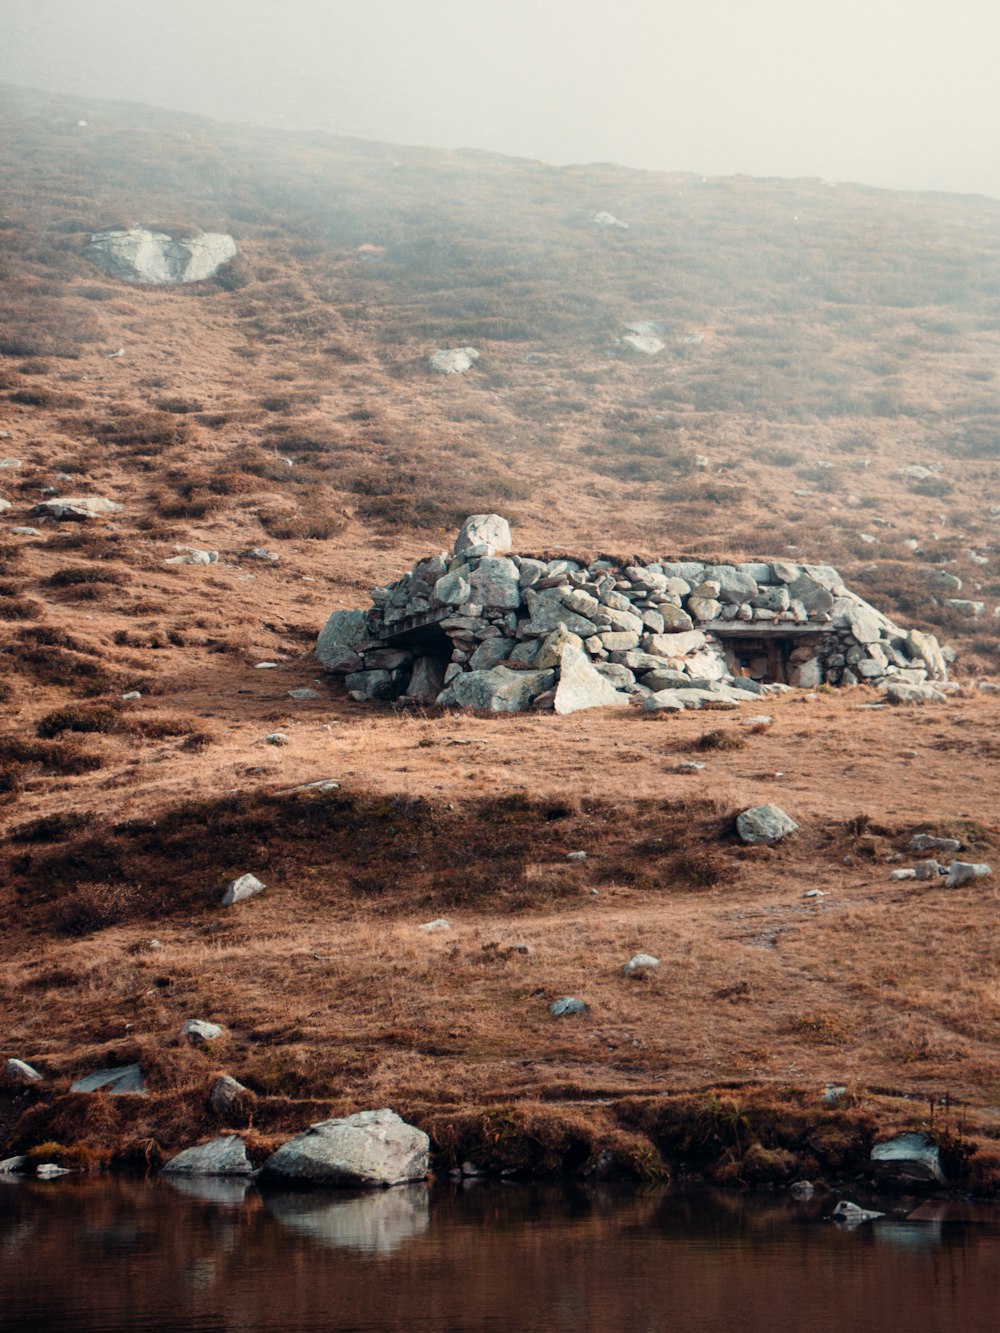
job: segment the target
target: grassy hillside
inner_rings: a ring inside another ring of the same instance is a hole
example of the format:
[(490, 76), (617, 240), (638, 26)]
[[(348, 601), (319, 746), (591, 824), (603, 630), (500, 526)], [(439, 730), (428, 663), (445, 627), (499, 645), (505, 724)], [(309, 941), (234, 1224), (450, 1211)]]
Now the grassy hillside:
[[(726, 1179), (846, 1169), (879, 1124), (921, 1124), (942, 1096), (966, 1104), (948, 1142), (975, 1143), (979, 1187), (994, 1187), (1000, 985), (992, 944), (995, 880), (958, 890), (889, 884), (890, 862), (917, 828), (957, 834), (973, 859), (997, 859), (995, 701), (974, 686), (996, 671), (1000, 582), (1000, 202), (806, 181), (716, 179), (541, 163), (230, 127), (142, 107), (83, 102), (0, 90), (0, 439), (0, 493), (13, 507), (0, 518), (0, 923), (1, 1053), (35, 1061), (48, 1077), (40, 1092), (0, 1096), (0, 1141), (175, 1144), (210, 1127), (204, 1093), (213, 1070), (228, 1069), (252, 1088), (256, 1129), (273, 1139), (329, 1108), (392, 1102), (434, 1127), (439, 1147), (535, 1142), (546, 1163), (580, 1164), (580, 1102), (592, 1107), (587, 1153), (613, 1140), (640, 1174), (662, 1153), (706, 1159)], [(874, 711), (865, 689), (767, 702), (771, 725), (693, 715), (652, 723), (630, 714), (492, 719), (356, 707), (317, 677), (310, 649), (323, 619), (447, 542), (468, 512), (496, 509), (512, 519), (518, 549), (748, 557), (797, 553), (839, 566), (850, 584), (904, 623), (932, 630), (956, 648), (962, 692), (941, 708)], [(241, 254), (217, 279), (183, 288), (135, 288), (106, 277), (81, 254), (93, 230), (117, 224), (232, 232)], [(135, 1125), (65, 1092), (78, 1071), (140, 1057), (153, 1093)], [(797, 818), (802, 831), (778, 850), (747, 851), (731, 835), (736, 810), (773, 798)], [(47, 489), (114, 499), (123, 512), (85, 525), (40, 523), (29, 511)], [(850, 1086), (838, 1148), (816, 1158), (817, 1091), (828, 1080)], [(466, 376), (432, 376), (426, 358), (435, 348), (468, 344), (482, 355)], [(217, 907), (227, 878), (258, 872), (268, 893), (230, 914)], [(647, 359), (617, 342), (629, 321), (660, 324), (665, 351)], [(190, 1015), (225, 1025), (223, 1045), (195, 1051), (176, 1037)], [(619, 967), (640, 948), (664, 960), (655, 980), (625, 982)], [(547, 1001), (577, 992), (592, 1004), (585, 1019), (555, 1023)], [(985, 609), (973, 620), (948, 604), (942, 569)], [(183, 543), (221, 552), (212, 566), (165, 565)], [(453, 931), (425, 937), (416, 925), (444, 912)], [(275, 566), (240, 557), (254, 545), (280, 554)], [(324, 777), (341, 783), (329, 794), (294, 790)], [(603, 209), (628, 222), (628, 230), (595, 225)]]

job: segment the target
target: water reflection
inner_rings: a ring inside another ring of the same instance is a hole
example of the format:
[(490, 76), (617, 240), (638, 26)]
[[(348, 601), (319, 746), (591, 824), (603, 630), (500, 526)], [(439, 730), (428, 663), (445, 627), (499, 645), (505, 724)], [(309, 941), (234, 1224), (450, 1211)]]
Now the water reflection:
[(604, 1333), (631, 1329), (688, 1333), (840, 1332), (847, 1325), (853, 1332), (993, 1333), (1000, 1290), (1000, 1229), (994, 1209), (958, 1219), (930, 1203), (905, 1219), (893, 1215), (848, 1232), (825, 1220), (830, 1202), (794, 1204), (779, 1196), (625, 1194), (606, 1188), (515, 1186), (408, 1188), (350, 1197), (333, 1193), (266, 1193), (229, 1181), (93, 1182), (78, 1178), (53, 1189), (24, 1182), (0, 1192), (0, 1329), (14, 1333), (222, 1332), (350, 1333)]
[(363, 1253), (387, 1255), (395, 1252), (409, 1239), (426, 1231), (430, 1221), (429, 1191), (426, 1186), (418, 1185), (369, 1193), (353, 1197), (331, 1197), (330, 1193), (312, 1194), (294, 1193), (266, 1194), (264, 1203), (268, 1213), (293, 1232), (310, 1238), (329, 1248), (354, 1250)]

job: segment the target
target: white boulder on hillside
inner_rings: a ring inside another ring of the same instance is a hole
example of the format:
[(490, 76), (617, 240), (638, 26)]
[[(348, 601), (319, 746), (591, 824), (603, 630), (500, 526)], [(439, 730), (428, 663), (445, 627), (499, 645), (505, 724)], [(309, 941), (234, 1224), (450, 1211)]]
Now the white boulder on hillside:
[(85, 256), (110, 275), (131, 283), (161, 285), (197, 282), (211, 277), (237, 255), (237, 246), (231, 235), (220, 233), (203, 233), (196, 236), (175, 238), (165, 233), (142, 228), (104, 230), (96, 233), (84, 251)]
[(448, 349), (437, 349), (429, 358), (428, 363), (431, 370), (441, 374), (459, 374), (468, 371), (479, 358), (480, 353), (471, 347)]

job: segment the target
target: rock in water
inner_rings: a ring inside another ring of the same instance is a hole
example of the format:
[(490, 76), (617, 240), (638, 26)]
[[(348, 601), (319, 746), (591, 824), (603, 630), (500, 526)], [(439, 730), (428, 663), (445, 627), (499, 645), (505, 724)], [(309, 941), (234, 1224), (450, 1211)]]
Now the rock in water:
[(379, 1109), (317, 1123), (278, 1149), (264, 1164), (262, 1176), (266, 1179), (296, 1184), (362, 1188), (383, 1187), (421, 1179), (427, 1174), (429, 1160), (429, 1138), (425, 1133), (405, 1122), (391, 1109)]
[(869, 1156), (877, 1175), (881, 1178), (909, 1185), (939, 1185), (945, 1183), (945, 1176), (941, 1166), (939, 1148), (927, 1135), (917, 1132), (903, 1134), (883, 1143), (876, 1144)]
[(137, 1063), (125, 1066), (98, 1070), (72, 1083), (70, 1091), (83, 1093), (104, 1092), (112, 1095), (133, 1094), (145, 1094), (145, 1087), (140, 1067)]
[(850, 1201), (842, 1200), (834, 1208), (832, 1216), (834, 1220), (849, 1227), (853, 1227), (865, 1222), (875, 1220), (884, 1216), (884, 1213), (864, 1209)]
[(171, 1159), (163, 1168), (164, 1174), (205, 1175), (250, 1175), (253, 1169), (247, 1155), (243, 1140), (237, 1135), (222, 1135), (206, 1142), (183, 1151)]
[(94, 235), (84, 252), (85, 256), (112, 276), (132, 283), (162, 285), (196, 282), (210, 278), (238, 253), (233, 237), (220, 233), (203, 233), (198, 236), (174, 238), (164, 233), (141, 228), (105, 230)]
[(619, 690), (595, 669), (583, 649), (567, 644), (562, 650), (559, 680), (555, 695), (554, 707), (556, 714), (565, 715), (585, 709), (608, 706), (613, 707), (628, 706), (629, 696)]
[(737, 830), (742, 842), (753, 845), (772, 845), (797, 830), (798, 826), (783, 810), (772, 804), (766, 804), (743, 811), (737, 818)]

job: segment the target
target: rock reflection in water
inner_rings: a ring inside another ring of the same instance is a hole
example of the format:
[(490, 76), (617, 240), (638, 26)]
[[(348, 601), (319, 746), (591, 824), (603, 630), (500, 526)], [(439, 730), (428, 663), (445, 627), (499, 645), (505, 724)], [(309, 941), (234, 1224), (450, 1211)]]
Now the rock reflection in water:
[(220, 1177), (184, 1177), (177, 1175), (168, 1175), (163, 1178), (171, 1188), (184, 1195), (221, 1206), (238, 1207), (244, 1203), (251, 1183), (246, 1179), (235, 1179)]
[(602, 1333), (614, 1330), (681, 1330), (685, 1333), (770, 1333), (783, 1329), (815, 1333), (910, 1333), (995, 1332), (1000, 1293), (1000, 1230), (995, 1209), (974, 1220), (947, 1220), (926, 1204), (906, 1220), (891, 1216), (850, 1231), (831, 1223), (831, 1200), (798, 1204), (780, 1196), (680, 1195), (661, 1190), (622, 1194), (608, 1187), (478, 1186), (472, 1190), (420, 1187), (357, 1195), (247, 1191), (244, 1203), (217, 1202), (165, 1182), (71, 1179), (57, 1186), (20, 1185), (0, 1191), (0, 1329), (7, 1333), (352, 1333)]
[(319, 1193), (303, 1192), (265, 1193), (265, 1210), (288, 1229), (331, 1248), (385, 1255), (395, 1252), (409, 1239), (426, 1231), (430, 1221), (429, 1192), (426, 1185), (408, 1186), (347, 1197), (334, 1195), (327, 1191)]

